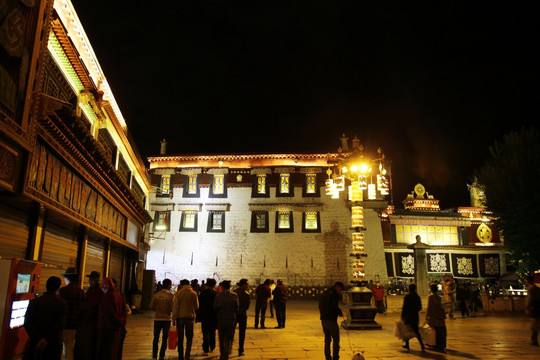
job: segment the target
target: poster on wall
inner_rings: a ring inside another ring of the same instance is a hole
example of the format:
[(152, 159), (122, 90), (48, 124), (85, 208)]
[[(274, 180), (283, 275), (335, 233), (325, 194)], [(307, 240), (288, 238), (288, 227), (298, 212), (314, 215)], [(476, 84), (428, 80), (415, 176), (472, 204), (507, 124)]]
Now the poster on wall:
[(479, 254), (478, 257), (479, 264), (480, 277), (487, 278), (500, 278), (500, 258), (499, 254)]
[(427, 262), (428, 272), (433, 273), (447, 273), (451, 271), (450, 264), (450, 257), (448, 253), (426, 253), (427, 258)]
[(414, 277), (414, 255), (411, 251), (411, 253), (394, 253), (395, 266), (396, 276), (401, 277)]
[(477, 258), (476, 254), (451, 254), (452, 262), (453, 277), (457, 278), (478, 278), (478, 273)]

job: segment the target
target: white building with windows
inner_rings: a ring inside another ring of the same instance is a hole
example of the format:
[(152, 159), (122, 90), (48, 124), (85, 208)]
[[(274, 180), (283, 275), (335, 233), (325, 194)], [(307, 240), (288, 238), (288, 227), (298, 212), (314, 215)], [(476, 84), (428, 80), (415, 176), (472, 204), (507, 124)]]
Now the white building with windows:
[[(236, 281), (246, 277), (253, 285), (266, 278), (283, 279), (286, 284), (294, 287), (327, 286), (336, 281), (348, 282), (353, 280), (356, 258), (351, 256), (352, 248), (351, 210), (345, 191), (337, 198), (325, 195), (326, 171), (339, 154), (249, 154), (247, 155), (177, 156), (163, 155), (149, 158), (152, 190), (150, 197), (150, 208), (154, 221), (150, 236), (150, 250), (147, 255), (147, 268), (155, 270), (157, 281), (168, 278), (176, 282), (183, 278), (204, 280), (210, 277)], [(378, 208), (364, 208), (365, 238), (365, 279), (387, 279), (383, 239)], [(378, 205), (386, 209), (386, 203), (382, 202)]]

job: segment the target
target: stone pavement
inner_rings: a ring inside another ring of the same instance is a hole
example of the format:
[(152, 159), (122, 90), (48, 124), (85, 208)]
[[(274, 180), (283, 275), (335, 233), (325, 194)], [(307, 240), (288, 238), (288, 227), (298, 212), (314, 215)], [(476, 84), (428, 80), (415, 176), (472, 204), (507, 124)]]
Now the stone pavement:
[[(411, 351), (402, 350), (401, 341), (393, 336), (394, 324), (400, 313), (392, 313), (385, 316), (378, 315), (376, 320), (383, 325), (383, 330), (346, 330), (341, 327), (341, 360), (350, 359), (355, 351), (364, 351), (365, 360), (380, 359), (403, 359), (424, 358), (437, 360), (452, 359), (480, 359), (484, 360), (501, 359), (540, 360), (540, 348), (529, 345), (530, 338), (529, 319), (523, 314), (499, 314), (479, 315), (464, 319), (459, 317), (455, 320), (447, 320), (448, 337), (447, 338), (448, 350), (446, 354), (428, 350), (422, 353), (416, 339), (411, 340)], [(245, 356), (237, 357), (237, 335), (230, 359), (246, 360), (257, 359), (324, 359), (323, 346), (323, 335), (318, 314), (318, 302), (311, 300), (290, 300), (287, 306), (286, 329), (274, 329), (276, 322), (274, 318), (267, 318), (266, 329), (254, 329), (254, 301), (248, 312), (248, 325), (245, 344)], [(153, 312), (147, 311), (142, 314), (129, 315), (127, 329), (128, 333), (124, 345), (124, 360), (150, 360), (153, 334)], [(219, 347), (207, 357), (202, 354), (200, 324), (196, 323), (191, 359), (219, 359)], [(177, 350), (167, 350), (166, 359), (177, 359)], [(425, 319), (425, 314), (421, 314), (421, 319)]]

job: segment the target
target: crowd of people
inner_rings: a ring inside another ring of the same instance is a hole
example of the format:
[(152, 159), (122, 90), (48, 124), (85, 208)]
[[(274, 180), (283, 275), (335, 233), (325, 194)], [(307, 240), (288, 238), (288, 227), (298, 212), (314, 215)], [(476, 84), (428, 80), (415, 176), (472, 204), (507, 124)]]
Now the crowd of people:
[[(80, 276), (73, 267), (62, 274), (67, 284), (61, 288), (61, 278), (52, 275), (47, 281), (45, 294), (29, 302), (24, 325), (29, 337), (27, 352), (28, 358), (53, 359), (93, 359), (121, 360), (127, 314), (126, 299), (116, 287), (116, 281), (108, 276), (100, 281), (100, 274), (94, 270), (87, 276), (90, 286), (85, 294), (78, 282)], [(238, 328), (238, 357), (245, 354), (244, 345), (248, 320), (247, 312), (251, 304), (250, 285), (247, 279), (240, 279), (233, 291), (229, 279), (217, 284), (215, 279), (210, 278), (199, 285), (197, 280), (181, 280), (174, 292), (171, 279), (165, 279), (157, 285), (150, 307), (154, 312), (154, 333), (152, 347), (152, 359), (164, 359), (169, 343), (169, 331), (175, 326), (178, 338), (176, 342), (179, 360), (190, 360), (195, 322), (201, 322), (202, 346), (205, 355), (212, 353), (219, 344), (220, 359), (228, 359), (233, 350), (232, 344)], [(422, 309), (422, 303), (414, 283), (407, 284), (400, 318), (413, 332), (408, 338), (403, 338), (405, 350), (410, 348), (409, 338), (416, 336), (423, 352), (427, 344), (434, 350), (446, 351), (446, 319), (454, 319), (453, 311), (456, 299), (463, 318), (468, 317), (470, 312), (481, 308), (480, 289), (475, 283), (455, 283), (452, 276), (430, 285), (425, 322), (434, 333), (434, 339), (425, 344), (419, 324), (419, 313)], [(282, 280), (267, 279), (255, 288), (255, 309), (254, 328), (266, 329), (266, 312), (270, 309), (270, 316), (276, 319), (278, 329), (285, 328), (288, 291)], [(338, 317), (343, 315), (339, 305), (345, 287), (343, 283), (338, 282), (321, 294), (319, 301), (320, 320), (324, 336), (324, 353), (327, 360), (339, 358), (340, 341)], [(538, 346), (538, 331), (540, 327), (540, 288), (535, 285), (533, 277), (527, 277), (525, 281), (528, 292), (526, 303), (527, 312), (531, 318), (531, 345)], [(371, 289), (375, 307), (380, 314), (387, 314), (386, 291), (380, 282), (366, 284)]]
[(78, 282), (79, 275), (74, 268), (68, 268), (65, 273), (61, 274), (65, 279), (67, 286), (61, 287), (62, 281), (60, 277), (52, 276), (47, 279), (46, 286), (46, 292), (41, 296), (30, 301), (26, 314), (24, 325), (29, 337), (27, 352), (27, 359), (43, 359), (58, 360), (62, 358), (66, 360), (93, 360), (97, 359), (112, 360), (120, 360), (122, 356), (122, 346), (126, 333), (125, 326), (127, 318), (126, 298), (116, 287), (116, 280), (108, 277), (100, 281), (100, 274), (93, 270), (88, 276), (90, 286), (86, 294), (81, 288)]
[[(434, 283), (430, 285), (430, 291), (426, 313), (426, 324), (436, 333), (432, 349), (443, 352), (446, 348), (447, 331), (445, 322), (446, 318), (454, 320), (454, 310), (456, 299), (459, 305), (459, 309), (463, 318), (469, 317), (470, 311), (475, 311), (482, 308), (482, 303), (480, 299), (480, 285), (470, 282), (456, 284), (452, 277), (448, 277), (440, 283)], [(418, 340), (422, 350), (426, 350), (419, 328), (419, 312), (422, 308), (420, 297), (416, 294), (416, 285), (412, 282), (408, 287), (408, 293), (404, 298), (401, 316), (403, 322), (408, 325)], [(538, 333), (540, 329), (540, 288), (534, 284), (534, 275), (529, 275), (524, 279), (527, 291), (526, 304), (526, 312), (531, 318), (530, 328), (531, 332), (531, 345), (538, 346)], [(403, 337), (405, 349), (409, 349), (409, 336)]]
[[(199, 285), (197, 280), (181, 280), (173, 296), (171, 291), (172, 283), (170, 279), (165, 279), (159, 283), (149, 308), (155, 311), (154, 320), (154, 333), (152, 355), (152, 359), (164, 359), (168, 343), (169, 332), (171, 325), (176, 327), (178, 336), (177, 347), (179, 360), (190, 360), (195, 323), (200, 321), (201, 327), (203, 353), (207, 355), (215, 350), (219, 344), (220, 359), (229, 359), (236, 330), (238, 327), (238, 356), (244, 356), (244, 345), (248, 319), (247, 314), (251, 301), (251, 296), (248, 291), (249, 283), (247, 279), (240, 279), (235, 289), (231, 291), (231, 281), (227, 280), (221, 281), (217, 287), (216, 279), (210, 278)], [(256, 287), (255, 316), (254, 328), (265, 328), (266, 312), (269, 306), (272, 318), (275, 310), (277, 324), (276, 328), (284, 328), (286, 320), (286, 304), (288, 296), (288, 291), (282, 280), (275, 281), (268, 279)], [(216, 344), (216, 330), (219, 338)], [(158, 345), (161, 336), (161, 347)]]

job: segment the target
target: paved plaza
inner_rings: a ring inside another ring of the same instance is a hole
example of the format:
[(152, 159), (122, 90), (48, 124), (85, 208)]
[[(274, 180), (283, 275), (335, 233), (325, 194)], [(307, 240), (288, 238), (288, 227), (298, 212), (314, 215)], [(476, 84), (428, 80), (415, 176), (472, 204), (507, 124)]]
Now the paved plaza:
[[(524, 314), (481, 314), (465, 319), (459, 317), (455, 320), (447, 320), (448, 338), (447, 336), (448, 350), (446, 354), (428, 350), (422, 353), (416, 339), (411, 339), (411, 351), (402, 350), (402, 342), (393, 335), (395, 321), (400, 316), (397, 311), (384, 316), (378, 315), (376, 319), (383, 326), (383, 330), (346, 330), (341, 327), (341, 360), (352, 358), (353, 352), (364, 351), (365, 360), (380, 359), (402, 359), (423, 358), (439, 360), (448, 359), (531, 359), (540, 360), (540, 347), (529, 346), (530, 334), (528, 327), (529, 320)], [(248, 311), (248, 326), (245, 345), (245, 355), (238, 358), (236, 336), (231, 359), (247, 360), (256, 359), (324, 359), (323, 348), (323, 335), (318, 314), (318, 302), (308, 300), (292, 300), (288, 302), (286, 328), (282, 329), (273, 329), (277, 325), (274, 318), (267, 318), (266, 329), (257, 329), (253, 328), (254, 316), (254, 300)], [(123, 360), (150, 360), (153, 334), (153, 313), (147, 310), (142, 314), (129, 315), (127, 327), (128, 332), (125, 343)], [(219, 347), (207, 356), (202, 355), (200, 323), (196, 323), (191, 359), (219, 359)], [(177, 350), (167, 350), (166, 359), (177, 359)], [(425, 319), (425, 313), (421, 313), (421, 319)]]

